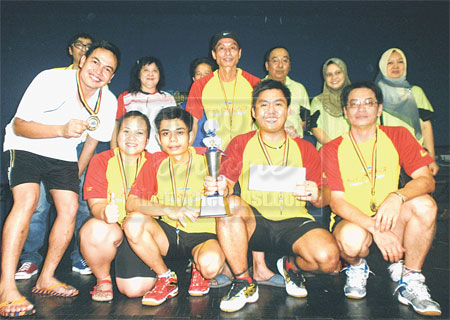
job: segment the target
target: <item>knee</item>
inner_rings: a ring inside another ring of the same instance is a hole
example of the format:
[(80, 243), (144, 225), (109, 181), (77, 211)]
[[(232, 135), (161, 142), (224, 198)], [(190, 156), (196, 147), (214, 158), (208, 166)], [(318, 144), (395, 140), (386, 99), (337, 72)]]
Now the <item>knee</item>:
[(437, 205), (435, 201), (430, 195), (425, 195), (411, 200), (411, 204), (413, 208), (414, 215), (420, 220), (422, 224), (427, 225), (434, 225), (437, 217)]
[(213, 252), (215, 253), (210, 253), (198, 256), (198, 262), (197, 260), (198, 268), (205, 279), (211, 279), (218, 275), (224, 263), (224, 259), (220, 254)]
[(121, 240), (122, 234), (119, 230), (115, 230), (114, 225), (110, 225), (96, 218), (92, 218), (83, 225), (79, 232), (80, 236), (80, 240), (81, 246), (103, 246), (109, 243), (114, 243)]
[(325, 247), (317, 252), (315, 258), (316, 261), (319, 266), (320, 270), (326, 273), (337, 272), (340, 267), (340, 254), (339, 249), (336, 243)]
[(135, 279), (138, 281), (129, 281), (121, 282), (117, 281), (117, 287), (119, 292), (123, 294), (129, 298), (138, 298), (144, 296), (146, 292), (150, 290), (154, 285), (156, 281), (156, 279), (152, 278), (150, 279), (145, 280), (147, 281), (141, 281), (141, 279)]
[(346, 256), (353, 257), (357, 257), (364, 253), (368, 251), (372, 240), (370, 233), (361, 228), (348, 227), (342, 230), (340, 234), (336, 238), (338, 244), (340, 249)]
[(129, 242), (136, 243), (138, 243), (144, 231), (144, 227), (146, 219), (144, 218), (146, 217), (141, 214), (137, 213), (133, 213), (133, 214), (127, 216), (122, 225), (122, 227), (127, 238)]

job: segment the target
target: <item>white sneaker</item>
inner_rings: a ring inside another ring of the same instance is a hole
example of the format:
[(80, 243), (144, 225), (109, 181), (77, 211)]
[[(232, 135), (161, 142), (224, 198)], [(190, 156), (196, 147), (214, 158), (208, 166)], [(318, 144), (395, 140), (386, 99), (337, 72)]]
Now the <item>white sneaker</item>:
[(285, 281), (286, 292), (291, 296), (298, 298), (306, 297), (308, 293), (305, 285), (305, 279), (300, 271), (286, 270), (286, 263), (287, 257), (283, 257), (277, 260), (277, 268), (279, 272), (283, 277)]
[(344, 287), (344, 293), (346, 297), (354, 299), (363, 299), (366, 295), (366, 288), (367, 280), (369, 276), (370, 270), (365, 259), (361, 259), (360, 265), (350, 265), (345, 268), (346, 270), (347, 279), (346, 283)]
[(388, 271), (392, 280), (392, 281), (397, 282), (401, 280), (403, 271), (403, 260), (400, 260), (400, 261), (393, 263), (390, 264), (388, 268)]
[(440, 316), (442, 312), (439, 304), (431, 298), (428, 288), (425, 283), (425, 277), (419, 272), (411, 272), (403, 276), (403, 279), (399, 282), (399, 286), (395, 289), (394, 294), (398, 291), (398, 301), (405, 305), (411, 305), (416, 312), (422, 315), (431, 316)]
[(233, 279), (231, 287), (227, 295), (222, 298), (220, 304), (220, 310), (227, 312), (235, 312), (243, 308), (246, 303), (252, 303), (256, 302), (259, 298), (258, 286), (254, 280), (251, 284), (246, 280)]

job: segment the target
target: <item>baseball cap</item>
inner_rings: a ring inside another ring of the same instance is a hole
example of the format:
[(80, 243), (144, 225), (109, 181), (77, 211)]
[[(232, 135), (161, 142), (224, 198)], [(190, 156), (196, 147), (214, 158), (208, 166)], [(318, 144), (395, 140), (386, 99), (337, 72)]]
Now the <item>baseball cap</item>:
[(212, 37), (211, 42), (211, 49), (214, 50), (216, 46), (219, 41), (220, 40), (224, 38), (230, 38), (234, 40), (235, 40), (239, 47), (240, 48), (241, 47), (239, 38), (237, 34), (231, 31), (222, 31), (217, 33)]

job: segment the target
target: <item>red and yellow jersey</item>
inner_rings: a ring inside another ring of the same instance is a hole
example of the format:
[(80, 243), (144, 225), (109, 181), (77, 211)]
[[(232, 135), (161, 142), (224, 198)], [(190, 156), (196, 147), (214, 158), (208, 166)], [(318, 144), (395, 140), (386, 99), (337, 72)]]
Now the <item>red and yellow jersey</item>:
[[(241, 189), (241, 198), (249, 204), (257, 209), (265, 218), (276, 221), (296, 217), (305, 217), (313, 219), (305, 207), (306, 202), (297, 200), (292, 193), (276, 192), (249, 190), (249, 171), (250, 165), (269, 165), (263, 150), (259, 142), (258, 137), (259, 131), (254, 131), (235, 137), (228, 146), (225, 152), (226, 156), (222, 156), (222, 162), (220, 173), (235, 182), (239, 182)], [(294, 139), (287, 137), (286, 146), (286, 165), (296, 167), (306, 167), (306, 180), (317, 182), (318, 188), (323, 184), (321, 164), (319, 154), (312, 144), (300, 138)], [(270, 147), (266, 149), (271, 159), (273, 165), (279, 166), (283, 165), (284, 147), (276, 149), (270, 144), (265, 143)]]
[[(168, 154), (164, 152), (153, 153), (153, 166), (156, 177), (150, 181), (150, 185), (143, 183), (145, 182), (138, 178), (130, 193), (141, 198), (147, 198), (151, 192), (151, 202), (162, 204), (168, 206), (187, 206), (199, 211), (201, 204), (201, 199), (204, 189), (204, 178), (207, 174), (207, 167), (204, 155), (206, 148), (198, 148), (190, 147), (189, 150), (191, 154), (192, 160), (189, 171), (189, 163), (179, 165), (173, 164), (174, 173), (174, 177), (171, 176), (170, 164)], [(195, 223), (185, 218), (186, 228), (176, 221), (172, 220), (166, 216), (162, 216), (162, 220), (172, 226), (189, 233), (200, 233), (204, 232), (215, 233), (215, 218), (199, 218)], [(176, 199), (175, 199), (173, 187), (175, 187)]]
[[(111, 193), (115, 193), (115, 201), (118, 206), (120, 214), (118, 222), (121, 224), (127, 214), (125, 208), (127, 195), (137, 177), (146, 184), (150, 184), (153, 179), (154, 173), (152, 163), (153, 162), (151, 154), (144, 151), (136, 165), (130, 166), (122, 166), (119, 154), (119, 149), (115, 148), (101, 153), (94, 156), (90, 161), (84, 184), (83, 194), (85, 200), (92, 199), (106, 199), (110, 201)], [(124, 175), (127, 178), (123, 179)]]
[[(404, 127), (392, 127), (379, 125), (377, 131), (376, 161), (375, 196), (375, 203), (378, 205), (382, 203), (389, 193), (398, 190), (399, 176), (402, 167), (409, 176), (416, 170), (433, 162), (426, 150), (422, 148), (414, 137)], [(331, 191), (345, 191), (345, 200), (356, 207), (369, 217), (375, 214), (370, 210), (371, 192), (371, 186), (364, 169), (350, 139), (348, 132), (324, 145), (321, 150), (324, 166), (324, 170)], [(369, 167), (369, 173), (372, 165), (372, 155), (375, 138), (375, 134), (370, 140), (357, 144), (366, 163)]]
[(260, 79), (238, 68), (236, 80), (228, 82), (220, 82), (217, 70), (194, 82), (189, 93), (186, 109), (189, 112), (197, 119), (201, 119), (204, 111), (207, 119), (216, 119), (220, 125), (219, 131), (215, 133), (222, 139), (221, 149), (225, 149), (232, 138), (238, 135), (251, 131), (253, 122), (251, 114), (251, 104), (253, 87), (259, 83)]

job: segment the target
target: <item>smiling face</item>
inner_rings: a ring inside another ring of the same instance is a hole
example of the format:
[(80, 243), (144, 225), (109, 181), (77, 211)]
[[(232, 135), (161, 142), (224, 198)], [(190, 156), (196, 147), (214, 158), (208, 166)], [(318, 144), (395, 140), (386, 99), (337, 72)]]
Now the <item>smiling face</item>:
[(216, 61), (219, 67), (219, 68), (230, 67), (236, 67), (238, 63), (241, 56), (241, 50), (238, 44), (234, 39), (228, 38), (223, 38), (218, 41), (215, 47), (212, 51), (212, 56)]
[(158, 68), (155, 63), (151, 63), (151, 64), (144, 65), (140, 71), (140, 75), (141, 89), (143, 92), (150, 93), (154, 93), (160, 80), (160, 73)]
[(352, 90), (349, 95), (346, 107), (344, 109), (344, 116), (348, 119), (350, 123), (352, 128), (363, 128), (369, 126), (376, 125), (377, 121), (377, 117), (381, 116), (382, 110), (382, 105), (377, 103), (376, 95), (371, 89), (367, 88), (358, 88)]
[(399, 78), (404, 74), (405, 70), (405, 62), (402, 56), (399, 52), (393, 51), (389, 58), (387, 62), (386, 71), (386, 75), (390, 78), (395, 79)]
[(88, 95), (98, 89), (108, 84), (114, 76), (117, 65), (117, 57), (110, 51), (103, 48), (96, 48), (89, 56), (87, 59), (85, 55), (80, 59), (80, 82), (83, 92)]
[(193, 78), (193, 81), (195, 81), (207, 75), (212, 72), (212, 69), (210, 65), (206, 63), (200, 63), (195, 69), (195, 73)]
[(337, 90), (341, 89), (344, 83), (345, 79), (344, 72), (335, 63), (331, 63), (326, 67), (325, 72), (325, 81), (328, 87), (332, 89)]
[(269, 61), (265, 61), (265, 66), (268, 73), (269, 78), (275, 80), (283, 82), (286, 80), (286, 77), (290, 71), (291, 67), (290, 64), (290, 60), (289, 53), (283, 48), (277, 48), (272, 50), (269, 57)]
[(160, 124), (159, 135), (158, 135), (162, 150), (167, 153), (171, 158), (176, 157), (180, 161), (189, 156), (188, 151), (190, 139), (192, 135), (192, 130), (190, 133), (186, 124), (180, 119), (173, 119), (169, 120), (162, 120)]
[(130, 117), (125, 119), (124, 119), (119, 130), (117, 138), (117, 143), (121, 152), (122, 156), (127, 158), (128, 160), (137, 159), (142, 152), (145, 148), (147, 144), (148, 140), (148, 130), (146, 122), (140, 117)]
[(281, 90), (277, 89), (268, 89), (260, 93), (256, 101), (255, 106), (252, 110), (252, 114), (256, 121), (262, 132), (273, 133), (278, 133), (284, 130), (284, 125), (289, 111), (286, 98)]

